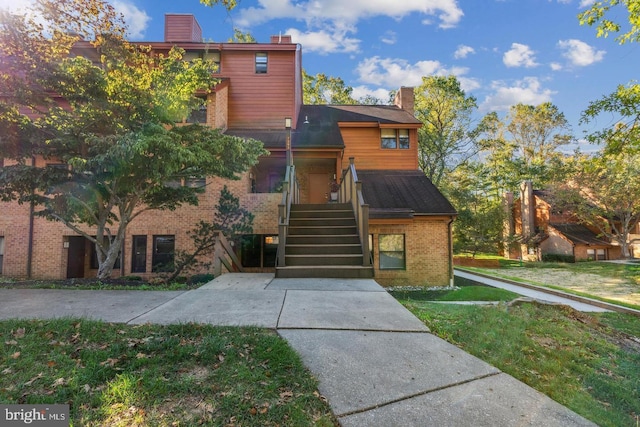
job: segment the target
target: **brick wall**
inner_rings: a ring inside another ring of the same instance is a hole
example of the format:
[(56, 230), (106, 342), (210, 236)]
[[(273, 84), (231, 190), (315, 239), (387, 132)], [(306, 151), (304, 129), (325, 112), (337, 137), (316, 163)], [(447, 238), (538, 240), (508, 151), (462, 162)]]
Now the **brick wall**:
[[(374, 256), (375, 278), (377, 282), (384, 286), (449, 286), (451, 254), (449, 249), (448, 218), (439, 218), (419, 217), (406, 224), (382, 224), (370, 223), (369, 233), (373, 235), (373, 244), (372, 251)], [(378, 234), (405, 234), (405, 244), (406, 270), (379, 270)]]

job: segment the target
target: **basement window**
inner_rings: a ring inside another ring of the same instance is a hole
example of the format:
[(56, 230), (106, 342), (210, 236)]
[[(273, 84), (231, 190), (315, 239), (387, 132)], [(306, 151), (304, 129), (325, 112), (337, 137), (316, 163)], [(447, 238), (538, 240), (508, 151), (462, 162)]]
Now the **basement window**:
[(380, 270), (399, 269), (405, 269), (405, 238), (404, 234), (380, 234), (378, 238), (379, 266)]
[(153, 242), (152, 272), (168, 272), (173, 271), (174, 267), (175, 235), (153, 235)]

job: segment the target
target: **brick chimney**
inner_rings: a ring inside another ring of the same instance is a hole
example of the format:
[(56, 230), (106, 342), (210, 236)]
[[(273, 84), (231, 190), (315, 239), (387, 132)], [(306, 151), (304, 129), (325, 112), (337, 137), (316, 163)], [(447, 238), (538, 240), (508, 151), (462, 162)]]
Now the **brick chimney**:
[(414, 113), (414, 87), (400, 87), (395, 96), (394, 105), (395, 105), (413, 115)]
[(182, 42), (189, 42), (202, 43), (202, 30), (194, 15), (190, 14), (165, 14), (165, 42), (175, 43)]
[(291, 44), (292, 42), (292, 36), (290, 35), (272, 35), (270, 38), (270, 43), (273, 44)]

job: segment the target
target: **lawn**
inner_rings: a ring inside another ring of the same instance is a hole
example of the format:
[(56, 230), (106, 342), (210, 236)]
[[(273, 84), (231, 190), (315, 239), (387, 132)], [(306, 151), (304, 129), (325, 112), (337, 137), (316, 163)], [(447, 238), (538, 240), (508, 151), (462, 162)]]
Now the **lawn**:
[(396, 297), (437, 335), (522, 381), (601, 426), (638, 426), (640, 409), (640, 340), (634, 341), (629, 335), (640, 336), (640, 318), (619, 313), (587, 315), (567, 307), (551, 306), (532, 303), (467, 306), (432, 303), (396, 293)]
[(72, 425), (81, 426), (203, 425), (210, 426), (333, 426), (337, 424), (324, 397), (317, 392), (317, 382), (305, 368), (297, 354), (273, 331), (254, 328), (227, 328), (190, 324), (163, 326), (153, 325), (131, 326), (73, 319), (54, 320), (16, 320), (0, 322), (0, 333), (4, 342), (0, 349), (0, 403), (70, 403)]

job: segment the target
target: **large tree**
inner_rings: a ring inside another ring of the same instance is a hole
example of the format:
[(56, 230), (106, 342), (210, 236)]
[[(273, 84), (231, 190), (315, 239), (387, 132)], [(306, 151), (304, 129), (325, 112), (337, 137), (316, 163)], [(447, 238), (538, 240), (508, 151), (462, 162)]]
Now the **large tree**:
[(455, 76), (431, 76), (422, 78), (422, 84), (415, 88), (415, 117), (424, 124), (418, 133), (419, 166), (435, 185), (439, 185), (443, 177), (477, 153), (476, 139), (478, 131), (473, 127), (472, 114), (477, 107), (476, 100), (473, 96), (467, 96), (461, 87), (459, 82)]
[(358, 103), (351, 95), (353, 88), (345, 84), (342, 78), (338, 77), (328, 76), (324, 73), (320, 73), (316, 75), (309, 75), (303, 69), (303, 100), (304, 104), (356, 104)]
[[(124, 39), (125, 26), (111, 5), (102, 0), (38, 0), (36, 7), (45, 24), (41, 24), (23, 16), (0, 12), (0, 86), (4, 87), (0, 104), (0, 158), (9, 159), (0, 170), (0, 196), (2, 200), (33, 204), (37, 215), (62, 223), (95, 244), (99, 266), (98, 278), (108, 277), (118, 256), (127, 226), (142, 213), (151, 209), (175, 209), (184, 204), (197, 204), (197, 195), (204, 189), (183, 184), (192, 177), (217, 176), (233, 179), (257, 161), (258, 156), (265, 153), (260, 142), (226, 136), (216, 130), (196, 125), (176, 127), (174, 122), (182, 120), (203, 101), (195, 95), (199, 91), (207, 92), (216, 81), (212, 76), (213, 64), (202, 60), (182, 61), (182, 50), (174, 49), (167, 55), (149, 55), (149, 48), (129, 43)], [(92, 60), (72, 54), (74, 45), (83, 40), (91, 40)]]

